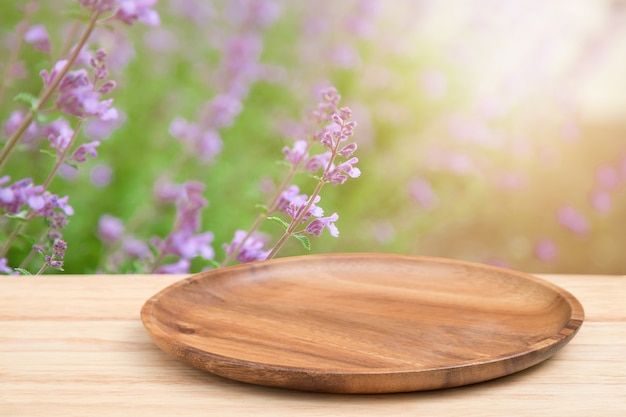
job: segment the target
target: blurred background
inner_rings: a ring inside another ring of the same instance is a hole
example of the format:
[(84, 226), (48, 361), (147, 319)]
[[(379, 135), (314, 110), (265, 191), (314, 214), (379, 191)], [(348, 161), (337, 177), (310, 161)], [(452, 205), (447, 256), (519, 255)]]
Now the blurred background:
[[(98, 270), (104, 250), (96, 234), (99, 217), (106, 213), (122, 218), (138, 237), (165, 236), (173, 225), (173, 210), (155, 204), (154, 182), (166, 172), (175, 181), (202, 180), (210, 204), (203, 216), (203, 227), (215, 233), (216, 258), (223, 258), (222, 243), (229, 242), (235, 229), (247, 229), (257, 213), (255, 205), (263, 202), (268, 185), (281, 179), (281, 147), (292, 144), (302, 115), (316, 104), (320, 88), (333, 84), (353, 111), (361, 177), (343, 185), (324, 188), (321, 204), (327, 213), (338, 212), (339, 239), (326, 236), (312, 240), (312, 253), (369, 251), (441, 256), (499, 265), (536, 273), (625, 273), (626, 211), (626, 1), (610, 0), (465, 0), (342, 0), (294, 1), (282, 0), (159, 0), (160, 27), (135, 26), (113, 31), (101, 29), (94, 39), (109, 52), (113, 78), (119, 85), (112, 95), (124, 118), (115, 126), (86, 126), (85, 136), (102, 140), (98, 158), (67, 172), (51, 185), (54, 192), (68, 195), (76, 212), (64, 233), (69, 245), (65, 266), (67, 273), (86, 273)], [(244, 79), (240, 94), (242, 107), (233, 123), (220, 130), (221, 148), (201, 161), (170, 133), (173, 119), (198, 119), (205, 105), (236, 77)], [(68, 29), (73, 1), (42, 2), (32, 21), (44, 23), (58, 44)], [(32, 49), (23, 51), (24, 75), (10, 86), (9, 97), (25, 90), (36, 95), (41, 87), (38, 70), (50, 67), (50, 61)], [(11, 177), (45, 177), (51, 166), (45, 155), (35, 153), (14, 158)], [(0, 7), (1, 55), (9, 56), (15, 26), (21, 17), (14, 0), (4, 1)], [(281, 252), (281, 257), (305, 253), (296, 241)], [(7, 99), (0, 109), (0, 119), (5, 121), (16, 106)], [(261, 230), (277, 236), (282, 230), (268, 223)], [(303, 188), (312, 188), (313, 182), (302, 179)]]

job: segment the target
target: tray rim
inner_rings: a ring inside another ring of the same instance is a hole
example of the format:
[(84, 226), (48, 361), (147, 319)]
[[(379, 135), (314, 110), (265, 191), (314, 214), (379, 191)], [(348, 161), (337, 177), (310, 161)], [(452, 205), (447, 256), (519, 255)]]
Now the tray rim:
[[(231, 379), (237, 379), (221, 372), (221, 365), (246, 368), (278, 374), (289, 373), (315, 377), (336, 376), (350, 379), (361, 376), (379, 376), (426, 375), (430, 373), (461, 371), (465, 368), (481, 368), (507, 362), (536, 353), (538, 358), (529, 361), (525, 366), (502, 375), (469, 382), (434, 388), (423, 388), (427, 390), (460, 386), (506, 376), (524, 370), (548, 359), (563, 347), (577, 334), (585, 319), (584, 308), (578, 299), (567, 290), (553, 283), (526, 272), (481, 263), (442, 257), (371, 252), (319, 254), (295, 256), (235, 265), (193, 274), (169, 285), (146, 300), (140, 311), (140, 318), (152, 341), (163, 351), (188, 364), (211, 373)], [(286, 264), (304, 262), (317, 259), (355, 257), (356, 256), (403, 260), (464, 266), (512, 275), (524, 280), (528, 280), (554, 291), (567, 302), (570, 308), (570, 316), (559, 331), (530, 345), (524, 351), (520, 350), (511, 355), (481, 361), (477, 360), (447, 366), (429, 367), (411, 369), (379, 368), (375, 370), (336, 371), (242, 360), (199, 349), (172, 338), (153, 321), (152, 312), (161, 298), (171, 291), (195, 281), (203, 280), (212, 275), (231, 274), (265, 264)], [(236, 380), (262, 385), (292, 389), (341, 393), (341, 391), (292, 387), (287, 384), (260, 383), (254, 379), (248, 380), (239, 378)], [(366, 391), (355, 393), (378, 393), (418, 391), (422, 388), (374, 392)], [(198, 363), (196, 356), (205, 358), (213, 363)]]

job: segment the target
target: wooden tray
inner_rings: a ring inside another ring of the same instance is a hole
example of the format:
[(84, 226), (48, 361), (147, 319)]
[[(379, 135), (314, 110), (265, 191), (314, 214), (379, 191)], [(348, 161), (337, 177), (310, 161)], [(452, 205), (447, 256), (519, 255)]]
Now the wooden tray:
[(334, 254), (284, 258), (224, 268), (197, 274), (174, 284), (149, 299), (142, 308), (141, 318), (153, 341), (165, 352), (198, 368), (232, 379), (256, 384), (302, 390), (342, 393), (383, 393), (437, 389), (465, 385), (504, 376), (532, 366), (550, 357), (571, 340), (583, 322), (584, 314), (581, 304), (568, 292), (550, 283), (520, 272), (483, 265), (446, 259), (385, 254)]

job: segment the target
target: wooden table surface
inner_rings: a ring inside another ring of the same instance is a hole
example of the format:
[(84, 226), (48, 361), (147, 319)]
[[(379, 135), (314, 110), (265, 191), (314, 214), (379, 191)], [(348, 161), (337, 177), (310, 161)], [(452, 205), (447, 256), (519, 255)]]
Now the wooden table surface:
[(166, 355), (151, 342), (139, 318), (140, 309), (146, 299), (183, 276), (143, 276), (61, 276), (0, 278), (0, 416), (94, 417), (117, 416), (454, 416), (626, 416), (626, 277), (591, 275), (537, 275), (570, 291), (584, 305), (586, 316), (585, 323), (572, 342), (547, 361), (517, 374), (475, 385), (437, 391), (379, 395), (341, 395), (310, 393), (261, 387), (227, 380), (184, 365)]

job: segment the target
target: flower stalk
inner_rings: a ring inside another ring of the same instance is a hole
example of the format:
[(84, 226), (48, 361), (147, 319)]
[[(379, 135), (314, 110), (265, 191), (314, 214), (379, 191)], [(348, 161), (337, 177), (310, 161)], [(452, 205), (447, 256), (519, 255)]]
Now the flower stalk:
[(33, 121), (36, 114), (44, 107), (55, 91), (63, 78), (67, 73), (75, 61), (78, 55), (87, 42), (96, 26), (96, 24), (101, 12), (94, 8), (91, 13), (87, 27), (83, 33), (72, 53), (63, 67), (52, 81), (44, 90), (34, 105), (26, 115), (17, 129), (9, 139), (5, 145), (0, 151), (0, 173), (8, 159), (9, 154)]

